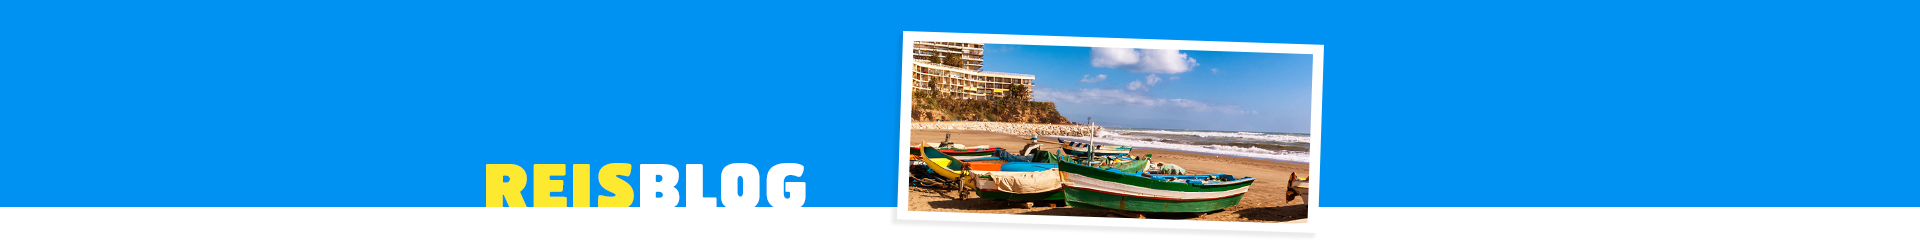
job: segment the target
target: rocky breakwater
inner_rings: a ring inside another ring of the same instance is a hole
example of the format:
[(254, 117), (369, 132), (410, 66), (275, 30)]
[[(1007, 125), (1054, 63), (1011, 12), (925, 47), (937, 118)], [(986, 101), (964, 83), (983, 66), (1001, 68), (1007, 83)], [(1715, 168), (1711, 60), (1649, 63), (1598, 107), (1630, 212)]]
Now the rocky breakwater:
[(985, 131), (1022, 136), (1049, 135), (1072, 136), (1084, 136), (1093, 131), (1104, 130), (1098, 126), (1053, 124), (1019, 123), (987, 122), (915, 122), (910, 124), (912, 129), (947, 130), (972, 130)]

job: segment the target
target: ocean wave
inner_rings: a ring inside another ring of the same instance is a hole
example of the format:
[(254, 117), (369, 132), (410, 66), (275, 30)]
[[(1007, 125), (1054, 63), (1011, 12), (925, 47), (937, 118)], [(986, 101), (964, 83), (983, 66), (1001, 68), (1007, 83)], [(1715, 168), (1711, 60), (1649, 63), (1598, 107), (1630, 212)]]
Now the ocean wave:
[(1150, 134), (1173, 135), (1181, 135), (1201, 137), (1209, 137), (1240, 138), (1254, 140), (1267, 141), (1279, 143), (1310, 143), (1312, 137), (1303, 135), (1280, 134), (1276, 134), (1245, 132), (1210, 132), (1188, 131), (1148, 130), (1108, 129), (1101, 132), (1103, 136), (1111, 135), (1128, 136), (1125, 134)]
[[(1122, 146), (1142, 148), (1168, 150), (1226, 156), (1305, 163), (1309, 161), (1309, 154), (1305, 152), (1284, 150), (1278, 151), (1253, 147), (1243, 147), (1223, 145), (1194, 145), (1166, 142), (1155, 139), (1142, 137), (1114, 134), (1107, 134), (1103, 133), (1101, 137), (1093, 138), (1096, 144), (1110, 146)], [(1088, 137), (1054, 136), (1049, 134), (1049, 137), (1075, 142), (1086, 142)]]

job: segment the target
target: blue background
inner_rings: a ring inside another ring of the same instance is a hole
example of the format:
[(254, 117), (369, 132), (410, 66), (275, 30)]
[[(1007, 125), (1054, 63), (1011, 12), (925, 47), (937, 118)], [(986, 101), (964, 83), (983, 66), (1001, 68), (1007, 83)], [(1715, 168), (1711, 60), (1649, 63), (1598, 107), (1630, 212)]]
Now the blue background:
[(1920, 206), (1916, 185), (1916, 85), (1912, 6), (1849, 2), (1361, 3), (1139, 3), (932, 2), (667, 4), (590, 2), (531, 4), (490, 1), (398, 2), (12, 2), (0, 5), (0, 124), (0, 206), (481, 206), (483, 164), (601, 163), (707, 164), (709, 196), (717, 192), (717, 171), (727, 163), (805, 163), (810, 206), (889, 207), (895, 200), (901, 31), (923, 31), (1310, 44), (1326, 44), (1323, 162), (1323, 207), (1464, 206)]

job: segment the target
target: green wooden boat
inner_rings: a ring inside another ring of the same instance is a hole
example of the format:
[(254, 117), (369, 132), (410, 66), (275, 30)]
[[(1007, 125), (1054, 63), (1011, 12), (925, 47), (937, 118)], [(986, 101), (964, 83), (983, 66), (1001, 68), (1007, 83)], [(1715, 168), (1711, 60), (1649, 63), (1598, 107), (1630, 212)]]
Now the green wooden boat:
[(1059, 170), (1063, 172), (1065, 182), (1063, 191), (1068, 205), (1075, 208), (1109, 209), (1138, 212), (1210, 212), (1237, 205), (1245, 193), (1250, 190), (1255, 178), (1251, 177), (1236, 177), (1224, 174), (1192, 175), (1157, 175), (1143, 176), (1140, 172), (1148, 161), (1138, 161), (1101, 167), (1090, 166), (1083, 160), (1070, 160), (1059, 163)]

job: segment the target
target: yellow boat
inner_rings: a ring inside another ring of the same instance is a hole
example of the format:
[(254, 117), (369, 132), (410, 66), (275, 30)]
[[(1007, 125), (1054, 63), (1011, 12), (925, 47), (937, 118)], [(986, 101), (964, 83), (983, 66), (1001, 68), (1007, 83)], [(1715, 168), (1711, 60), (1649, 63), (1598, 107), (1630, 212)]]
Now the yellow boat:
[(939, 187), (945, 189), (939, 190), (943, 195), (946, 190), (960, 190), (959, 199), (966, 199), (976, 189), (974, 175), (968, 165), (940, 152), (934, 147), (923, 147), (913, 152), (912, 160), (921, 161), (927, 165), (926, 169), (932, 173), (938, 179), (916, 178), (922, 185)]

